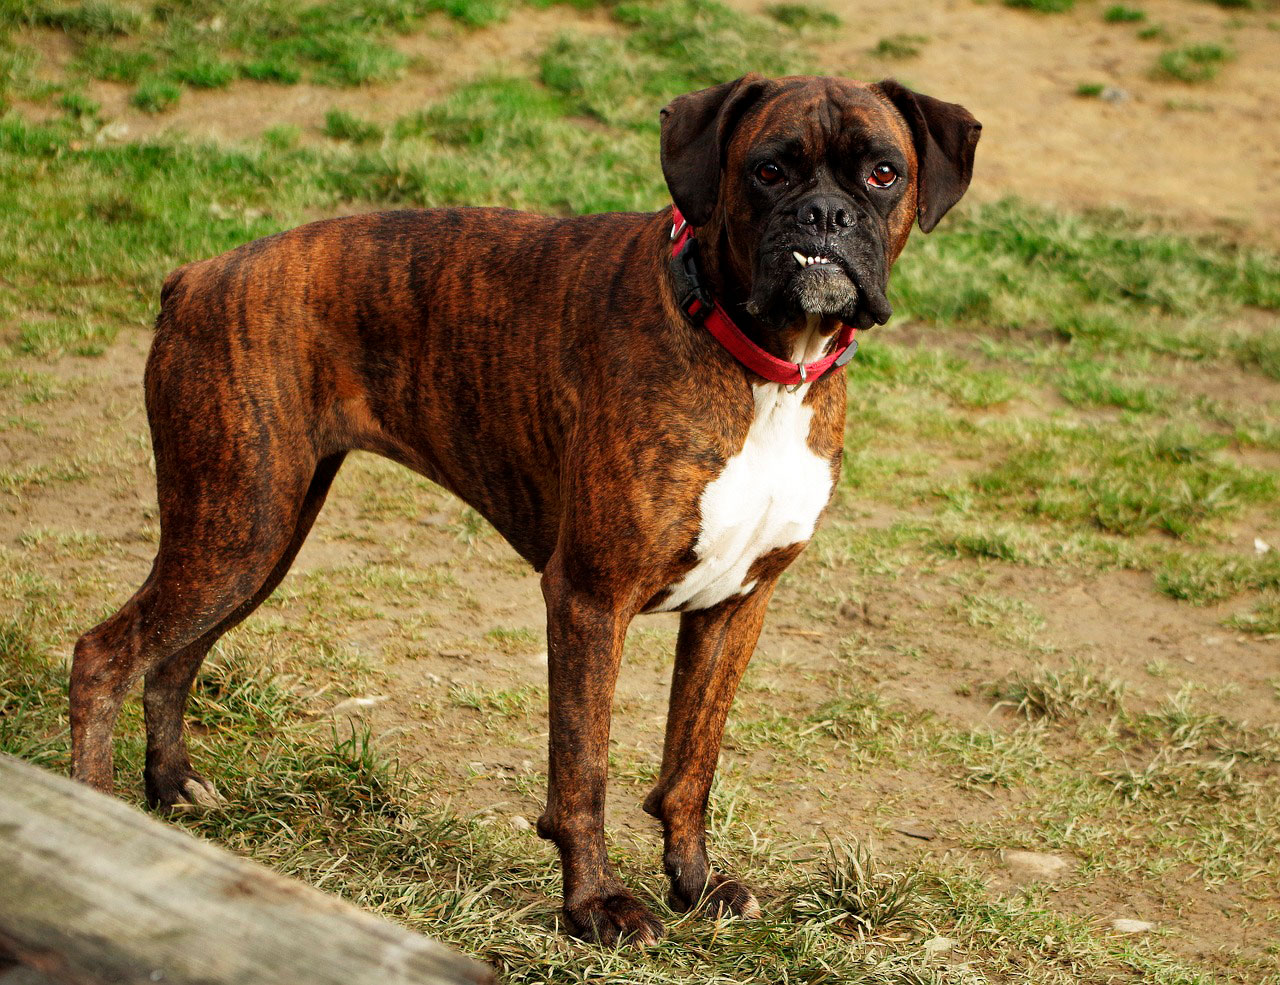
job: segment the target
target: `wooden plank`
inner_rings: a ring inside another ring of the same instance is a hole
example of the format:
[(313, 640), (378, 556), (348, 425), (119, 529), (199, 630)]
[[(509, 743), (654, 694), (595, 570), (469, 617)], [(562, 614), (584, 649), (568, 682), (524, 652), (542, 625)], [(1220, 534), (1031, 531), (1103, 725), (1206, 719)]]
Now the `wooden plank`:
[[(428, 938), (407, 931), (315, 889), (158, 822), (118, 800), (18, 760), (0, 754), (0, 950), (7, 949), (29, 967), (62, 982), (197, 985), (468, 985), (493, 981), (488, 968)], [(0, 971), (0, 983), (15, 972)]]

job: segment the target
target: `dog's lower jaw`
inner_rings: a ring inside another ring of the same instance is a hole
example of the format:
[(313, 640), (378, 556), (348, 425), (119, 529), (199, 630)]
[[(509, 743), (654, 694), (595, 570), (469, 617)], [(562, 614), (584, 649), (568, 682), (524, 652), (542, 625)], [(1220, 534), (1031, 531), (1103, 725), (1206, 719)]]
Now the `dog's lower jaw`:
[(800, 274), (794, 292), (797, 305), (809, 317), (840, 317), (856, 309), (859, 298), (858, 288), (845, 273), (832, 265), (828, 264), (820, 268), (807, 270)]

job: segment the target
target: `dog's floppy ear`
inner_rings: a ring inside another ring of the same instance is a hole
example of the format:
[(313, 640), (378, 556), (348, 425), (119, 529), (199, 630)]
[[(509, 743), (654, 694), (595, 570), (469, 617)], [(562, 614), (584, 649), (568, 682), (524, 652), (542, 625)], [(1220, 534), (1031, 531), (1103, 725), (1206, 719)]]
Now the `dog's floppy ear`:
[(753, 73), (733, 81), (678, 97), (661, 111), (661, 165), (673, 202), (692, 226), (702, 226), (710, 219), (718, 199), (723, 156), (733, 129), (745, 110), (759, 98), (767, 83), (763, 77)]
[(918, 162), (918, 197), (917, 220), (922, 231), (928, 233), (962, 196), (970, 184), (976, 146), (983, 126), (963, 107), (914, 92), (889, 78), (876, 84), (880, 91), (894, 104), (912, 130)]

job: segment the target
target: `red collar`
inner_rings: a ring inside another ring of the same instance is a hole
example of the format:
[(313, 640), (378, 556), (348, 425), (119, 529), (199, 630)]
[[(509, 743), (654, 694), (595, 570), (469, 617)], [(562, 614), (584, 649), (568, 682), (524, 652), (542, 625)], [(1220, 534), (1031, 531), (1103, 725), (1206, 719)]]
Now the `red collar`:
[(673, 264), (678, 270), (677, 278), (688, 282), (678, 289), (677, 303), (692, 322), (702, 323), (730, 354), (749, 370), (769, 381), (787, 385), (797, 385), (814, 382), (826, 373), (847, 363), (856, 350), (856, 329), (847, 325), (841, 325), (833, 350), (821, 359), (805, 364), (789, 362), (775, 357), (756, 344), (741, 331), (707, 289), (699, 283), (695, 253), (689, 248), (695, 245), (693, 232), (677, 207), (673, 205), (672, 250)]

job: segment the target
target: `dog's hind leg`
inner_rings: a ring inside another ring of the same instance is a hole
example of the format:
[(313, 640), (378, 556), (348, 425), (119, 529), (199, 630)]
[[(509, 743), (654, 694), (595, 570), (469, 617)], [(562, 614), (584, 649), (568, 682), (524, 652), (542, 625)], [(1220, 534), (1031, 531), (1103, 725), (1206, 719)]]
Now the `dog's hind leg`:
[[(83, 635), (76, 644), (70, 683), (71, 775), (103, 791), (113, 790), (112, 733), (123, 699), (138, 679), (175, 657), (176, 663), (158, 678), (160, 695), (185, 687), (224, 623), (231, 624), (242, 607), (246, 615), (293, 545), (317, 468), (306, 434), (283, 424), (287, 417), (259, 404), (258, 414), (232, 413), (217, 403), (241, 398), (215, 392), (192, 395), (206, 398), (201, 406), (171, 404), (173, 387), (152, 387), (154, 375), (148, 366), (148, 405), (153, 427), (161, 526), (160, 546), (148, 580), (118, 612)], [(226, 428), (222, 422), (237, 419), (253, 422), (245, 428)], [(160, 711), (158, 716), (172, 735), (172, 716)]]
[(759, 636), (774, 583), (767, 583), (744, 598), (733, 598), (710, 609), (682, 613), (678, 639), (662, 765), (659, 779), (645, 801), (644, 810), (662, 821), (664, 829), (664, 867), (670, 880), (672, 907), (684, 911), (703, 901), (711, 910), (747, 917), (759, 916), (760, 910), (754, 894), (741, 882), (711, 870), (705, 844), (706, 810), (727, 716), (735, 693)]
[(216, 788), (192, 767), (184, 736), (184, 714), (192, 684), (207, 653), (220, 637), (248, 616), (275, 590), (290, 568), (322, 507), (331, 484), (345, 456), (342, 452), (320, 461), (306, 494), (290, 543), (263, 585), (224, 620), (194, 643), (158, 663), (146, 673), (143, 698), (147, 741), (144, 777), (147, 803), (153, 807), (211, 806), (221, 802)]

